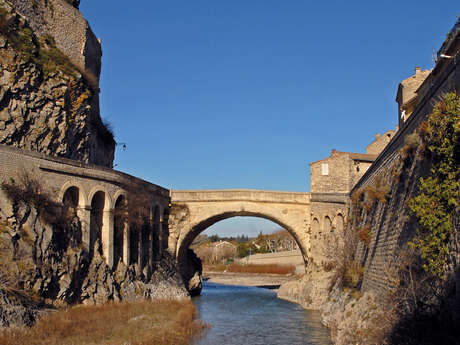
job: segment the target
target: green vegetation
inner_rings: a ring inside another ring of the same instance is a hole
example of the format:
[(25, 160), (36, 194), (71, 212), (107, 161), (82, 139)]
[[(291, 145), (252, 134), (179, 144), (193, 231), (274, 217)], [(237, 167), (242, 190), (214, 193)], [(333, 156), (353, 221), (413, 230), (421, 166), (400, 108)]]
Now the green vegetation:
[(427, 121), (421, 125), (420, 130), (422, 143), (427, 149), (426, 154), (432, 163), (429, 175), (425, 178), (420, 178), (419, 194), (410, 200), (409, 205), (410, 209), (417, 218), (419, 225), (416, 237), (412, 240), (411, 245), (417, 248), (424, 262), (423, 266), (426, 271), (439, 277), (444, 276), (449, 250), (449, 243), (452, 239), (453, 231), (453, 216), (459, 204), (460, 175), (459, 171), (460, 149), (460, 123), (459, 119), (460, 109), (460, 97), (454, 92), (446, 95), (442, 101), (437, 104)]
[(39, 345), (95, 344), (120, 345), (124, 344), (139, 345), (184, 345), (199, 337), (206, 327), (201, 322), (196, 320), (197, 311), (192, 302), (162, 301), (142, 301), (142, 302), (110, 304), (95, 306), (76, 306), (69, 309), (50, 313), (39, 320), (34, 327), (22, 329), (11, 329), (0, 331), (0, 343), (4, 345), (22, 344)]
[(10, 46), (19, 54), (24, 62), (28, 63), (32, 63), (38, 66), (45, 76), (61, 71), (65, 75), (76, 77), (79, 72), (93, 90), (98, 93), (99, 89), (97, 78), (90, 72), (75, 65), (57, 46), (53, 37), (48, 36), (37, 38), (31, 29), (20, 22), (17, 21), (14, 16), (10, 16), (5, 9), (0, 8), (0, 34), (6, 37)]

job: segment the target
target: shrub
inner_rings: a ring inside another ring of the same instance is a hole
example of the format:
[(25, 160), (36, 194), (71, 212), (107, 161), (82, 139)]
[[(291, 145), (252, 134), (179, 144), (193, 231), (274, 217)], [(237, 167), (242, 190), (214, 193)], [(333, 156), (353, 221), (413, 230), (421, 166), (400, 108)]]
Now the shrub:
[(403, 160), (407, 164), (414, 156), (418, 146), (419, 146), (421, 142), (421, 138), (417, 132), (414, 132), (414, 133), (407, 135), (405, 139), (405, 144), (399, 151), (400, 156)]
[(460, 175), (459, 169), (460, 153), (460, 97), (454, 92), (446, 95), (435, 107), (424, 126), (422, 139), (428, 149), (431, 156), (431, 167), (429, 175), (425, 178), (420, 178), (419, 185), (419, 193), (409, 201), (409, 208), (417, 218), (418, 224), (417, 234), (410, 244), (418, 249), (424, 262), (424, 267), (426, 271), (439, 276), (444, 274), (450, 249), (449, 244), (452, 239), (453, 231), (453, 218), (459, 203)]
[(372, 234), (371, 231), (371, 226), (369, 225), (365, 225), (364, 227), (357, 229), (357, 236), (359, 240), (367, 246), (369, 246), (371, 239)]
[(109, 121), (97, 119), (92, 122), (92, 124), (96, 131), (97, 136), (101, 139), (104, 144), (109, 145), (114, 145), (115, 143), (115, 138), (113, 129), (112, 125)]

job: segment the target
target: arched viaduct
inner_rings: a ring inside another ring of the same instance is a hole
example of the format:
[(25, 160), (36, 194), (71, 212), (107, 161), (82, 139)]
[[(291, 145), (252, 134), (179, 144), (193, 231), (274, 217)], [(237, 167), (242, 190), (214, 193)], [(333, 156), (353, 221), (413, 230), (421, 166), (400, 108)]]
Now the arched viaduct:
[[(81, 244), (93, 255), (96, 247), (110, 268), (115, 268), (120, 261), (127, 265), (136, 264), (143, 270), (153, 268), (153, 263), (161, 258), (162, 252), (167, 249), (169, 205), (170, 201), (169, 190), (115, 170), (81, 163), (73, 160), (48, 156), (43, 154), (0, 144), (0, 182), (19, 183), (25, 178), (37, 181), (42, 189), (56, 202), (61, 203), (77, 217), (81, 225)], [(123, 214), (127, 209), (128, 193), (141, 191), (143, 196), (139, 203), (143, 209), (145, 222), (137, 228), (131, 229)], [(11, 204), (0, 205), (0, 217), (7, 218), (12, 215)]]

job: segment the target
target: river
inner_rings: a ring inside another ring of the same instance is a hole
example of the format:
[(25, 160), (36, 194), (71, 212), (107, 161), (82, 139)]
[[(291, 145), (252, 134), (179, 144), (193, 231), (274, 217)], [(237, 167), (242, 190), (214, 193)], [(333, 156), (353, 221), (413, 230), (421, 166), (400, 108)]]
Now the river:
[(296, 304), (278, 299), (275, 292), (267, 289), (251, 287), (224, 285), (205, 282), (201, 296), (192, 298), (199, 312), (199, 318), (211, 326), (206, 335), (198, 341), (196, 345), (305, 345), (331, 345), (329, 330), (321, 325), (319, 312), (305, 310)]

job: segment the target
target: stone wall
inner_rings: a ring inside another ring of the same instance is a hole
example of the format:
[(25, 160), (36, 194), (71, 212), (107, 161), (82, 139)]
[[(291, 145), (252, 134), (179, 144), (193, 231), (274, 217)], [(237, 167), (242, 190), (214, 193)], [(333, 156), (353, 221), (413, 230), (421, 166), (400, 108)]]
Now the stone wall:
[[(381, 181), (389, 193), (388, 201), (384, 203), (377, 203), (369, 211), (357, 210), (366, 213), (361, 223), (371, 224), (372, 239), (368, 247), (361, 245), (358, 251), (359, 257), (364, 264), (365, 270), (362, 287), (364, 291), (377, 290), (386, 290), (391, 283), (385, 273), (389, 263), (391, 263), (398, 252), (415, 233), (415, 223), (408, 213), (406, 203), (416, 193), (419, 178), (427, 173), (429, 162), (420, 159), (402, 163), (399, 151), (405, 144), (407, 136), (415, 131), (423, 120), (431, 113), (434, 104), (444, 94), (455, 89), (460, 91), (460, 68), (458, 59), (441, 59), (435, 67), (430, 76), (430, 86), (424, 93), (424, 97), (419, 100), (413, 113), (402, 126), (387, 146), (353, 189), (352, 193), (366, 187), (375, 188), (377, 179)], [(403, 169), (399, 178), (395, 177), (395, 169)]]
[(374, 154), (376, 155), (380, 154), (383, 150), (388, 144), (391, 140), (394, 135), (395, 135), (396, 131), (392, 130), (387, 131), (381, 135), (380, 134), (376, 134), (374, 141), (366, 147), (366, 153), (370, 154)]
[(50, 35), (55, 39), (57, 47), (69, 57), (73, 63), (80, 67), (88, 70), (98, 78), (100, 74), (102, 52), (100, 43), (92, 31), (88, 23), (83, 17), (79, 10), (64, 0), (36, 0), (32, 6), (30, 1), (18, 0), (10, 0), (16, 11), (25, 17), (30, 26), (38, 35), (43, 36)]
[[(0, 69), (0, 143), (36, 151), (51, 155), (79, 160), (83, 162), (112, 167), (115, 147), (113, 135), (100, 118), (98, 86), (101, 58), (100, 45), (80, 12), (63, 0), (49, 0), (48, 2), (15, 0), (11, 3), (4, 0), (0, 0), (1, 17), (10, 27), (0, 35), (0, 52), (3, 60)], [(14, 36), (22, 36), (23, 45), (15, 44)], [(55, 37), (56, 46), (49, 40), (42, 39), (48, 35)], [(63, 53), (70, 59), (72, 63), (66, 60)], [(32, 36), (28, 33), (32, 28)]]

